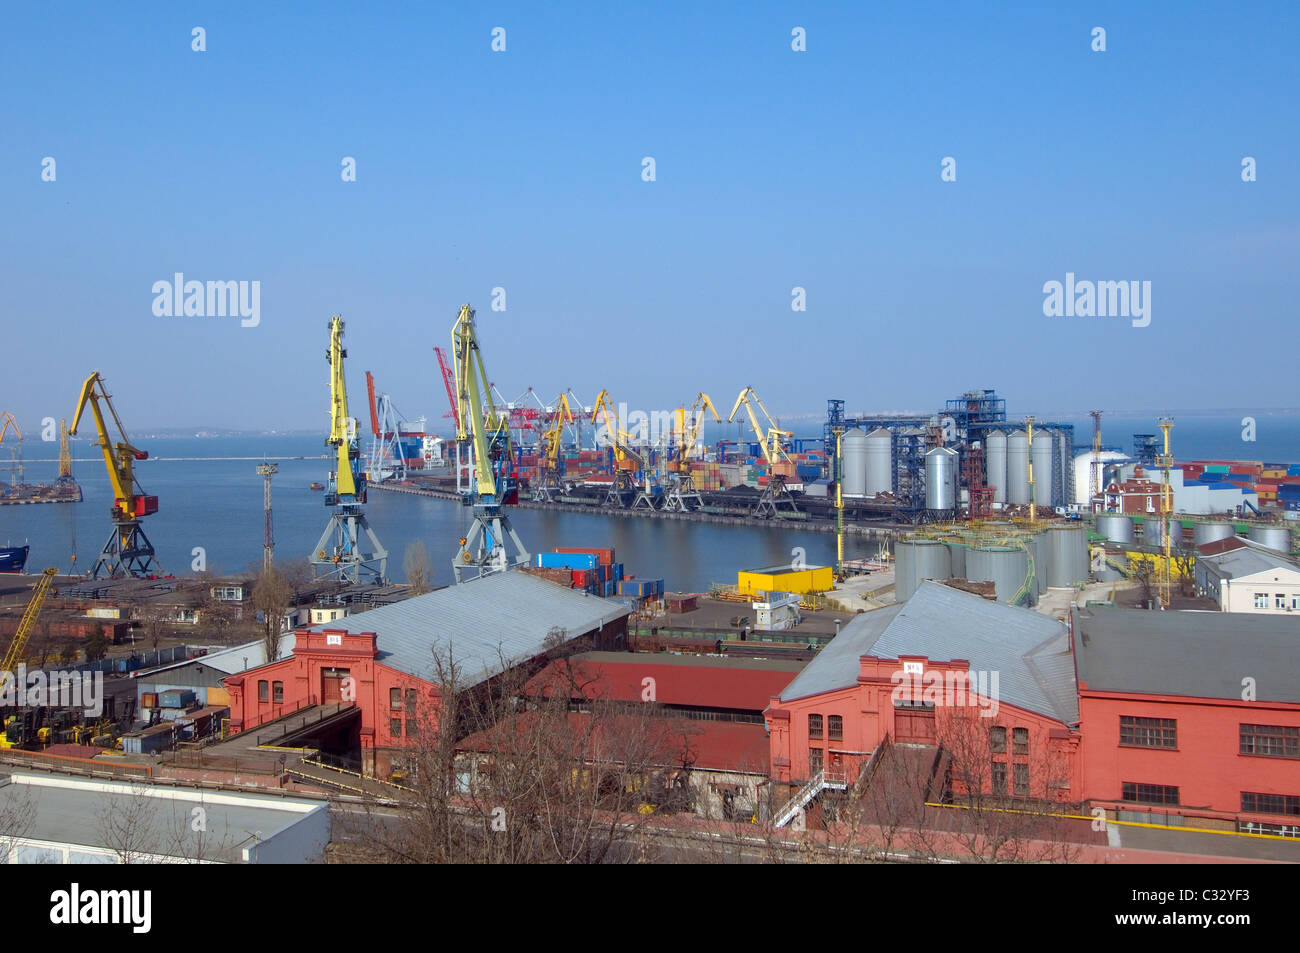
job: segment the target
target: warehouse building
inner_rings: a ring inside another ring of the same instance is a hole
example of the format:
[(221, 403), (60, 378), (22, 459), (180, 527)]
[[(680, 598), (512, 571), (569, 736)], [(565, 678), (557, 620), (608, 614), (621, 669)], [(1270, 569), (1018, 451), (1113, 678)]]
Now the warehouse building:
[[(821, 790), (840, 789), (859, 776), (875, 751), (885, 743), (943, 748), (956, 748), (956, 734), (971, 728), (979, 735), (977, 746), (989, 761), (985, 781), (996, 792), (1069, 801), (1081, 798), (1077, 759), (1077, 712), (1073, 666), (1065, 625), (1028, 609), (1002, 604), (928, 580), (904, 603), (859, 615), (782, 691), (771, 699), (767, 712), (773, 781), (811, 801)], [(1043, 766), (1050, 768), (1051, 778), (1042, 776)]]
[(628, 606), (555, 585), (522, 572), (503, 572), (295, 632), (292, 656), (224, 679), (230, 695), (230, 732), (237, 733), (307, 709), (319, 709), (322, 716), (353, 706), (359, 713), (352, 744), (364, 772), (387, 777), (437, 712), (439, 691), (438, 661), (454, 663), (460, 690), (485, 689), (507, 671), (520, 666), (543, 666), (549, 653), (562, 649), (625, 649)]
[(18, 820), (0, 836), (0, 864), (211, 863), (321, 863), (330, 837), (330, 815), (326, 803), (304, 799), (157, 786), (146, 784), (16, 772), (0, 776), (0, 815)]
[(1083, 790), (1088, 800), (1121, 820), (1300, 837), (1300, 624), (1294, 618), (1199, 612), (1137, 611), (1105, 606), (1073, 610), (1071, 620), (1077, 661)]
[(1217, 601), (1222, 611), (1258, 614), (1295, 614), (1300, 620), (1300, 571), (1291, 560), (1274, 551), (1241, 540), (1237, 546), (1217, 553), (1200, 555), (1196, 564), (1196, 578), (1199, 591)]

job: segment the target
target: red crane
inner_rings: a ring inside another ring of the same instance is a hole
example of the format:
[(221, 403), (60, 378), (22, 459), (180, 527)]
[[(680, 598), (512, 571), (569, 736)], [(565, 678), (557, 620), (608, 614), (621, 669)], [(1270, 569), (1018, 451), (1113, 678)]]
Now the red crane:
[(460, 423), (457, 406), (455, 379), (453, 372), (449, 365), (445, 353), (441, 347), (434, 347), (444, 381), (450, 405), (451, 411), (442, 416), (453, 418), (457, 423), (457, 429), (460, 430)]

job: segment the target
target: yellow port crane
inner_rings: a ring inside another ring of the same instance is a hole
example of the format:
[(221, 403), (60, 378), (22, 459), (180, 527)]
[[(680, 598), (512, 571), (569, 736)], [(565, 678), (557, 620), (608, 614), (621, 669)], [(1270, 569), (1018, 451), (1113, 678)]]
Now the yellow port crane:
[(18, 424), (11, 412), (5, 412), (0, 420), (0, 446), (2, 446), (5, 438), (12, 428), (17, 440), (17, 445), (11, 450), (12, 456), (12, 462), (9, 468), (13, 476), (12, 481), (14, 485), (22, 484), (24, 474), (22, 452), (22, 444), (23, 436)]
[(46, 568), (42, 573), (21, 619), (15, 634), (0, 664), (0, 678), (5, 673), (12, 673), (21, 660), (45, 600), (50, 591), (57, 572), (56, 568)]
[(594, 425), (603, 417), (606, 435), (613, 453), (614, 463), (613, 481), (607, 495), (606, 503), (623, 507), (629, 506), (629, 494), (636, 491), (634, 506), (644, 501), (650, 508), (654, 508), (654, 502), (649, 489), (648, 462), (645, 456), (633, 446), (634, 438), (624, 429), (607, 390), (602, 390), (595, 401), (591, 421)]
[[(780, 429), (767, 410), (752, 387), (746, 387), (740, 393), (727, 422), (733, 422), (743, 404), (746, 410), (756, 438), (762, 449), (769, 473), (769, 483), (760, 496), (753, 515), (770, 518), (782, 518), (785, 514), (799, 512), (786, 485), (797, 475), (795, 464), (790, 461), (783, 445), (784, 438), (792, 436), (792, 432)], [(761, 412), (767, 423), (766, 429), (758, 418), (755, 407)]]
[(335, 577), (355, 584), (365, 582), (384, 583), (388, 554), (368, 524), (364, 512), (366, 497), (366, 482), (362, 469), (357, 420), (349, 415), (344, 366), (347, 351), (343, 344), (345, 322), (336, 314), (329, 323), (330, 344), (325, 356), (330, 367), (331, 423), (326, 445), (335, 448), (335, 469), (330, 472), (324, 499), (325, 505), (332, 508), (330, 519), (310, 558), (316, 577)]
[[(161, 572), (154, 558), (154, 550), (140, 523), (141, 519), (158, 511), (158, 497), (145, 494), (134, 476), (134, 462), (148, 459), (148, 453), (131, 444), (100, 374), (96, 370), (84, 382), (68, 434), (75, 437), (86, 406), (91, 408), (98, 436), (98, 446), (103, 454), (114, 498), (111, 514), (114, 525), (113, 534), (102, 549), (91, 571), (91, 578), (99, 578), (102, 572), (113, 579), (127, 574), (137, 577), (157, 576)], [(108, 411), (121, 439), (114, 441), (101, 408), (101, 400)]]
[(692, 459), (703, 456), (703, 448), (699, 439), (706, 411), (711, 413), (717, 423), (722, 424), (722, 419), (708, 394), (700, 391), (688, 415), (683, 407), (677, 410), (676, 429), (678, 440), (674, 459), (669, 460), (666, 466), (669, 473), (669, 485), (666, 491), (662, 508), (669, 511), (689, 511), (703, 506), (703, 500), (695, 484), (690, 464)]
[(517, 499), (517, 479), (509, 472), (513, 465), (508, 414), (497, 412), (491, 396), (491, 384), (485, 370), (475, 322), (475, 312), (468, 303), (461, 306), (452, 329), (452, 336), (458, 423), (457, 440), (458, 465), (463, 444), (470, 444), (475, 468), (474, 489), (463, 496), (464, 503), (473, 507), (474, 519), (453, 560), (453, 574), (457, 582), (526, 565), (530, 557), (511, 525), (503, 507)]
[(57, 483), (62, 484), (72, 482), (73, 480), (69, 435), (66, 418), (61, 418), (60, 425), (60, 446)]
[(575, 419), (566, 393), (561, 393), (557, 399), (551, 412), (552, 416), (548, 428), (540, 434), (539, 442), (538, 479), (534, 486), (532, 496), (535, 501), (544, 502), (553, 501), (555, 494), (562, 489), (560, 466), (560, 454), (563, 432), (563, 426), (566, 422), (573, 423)]

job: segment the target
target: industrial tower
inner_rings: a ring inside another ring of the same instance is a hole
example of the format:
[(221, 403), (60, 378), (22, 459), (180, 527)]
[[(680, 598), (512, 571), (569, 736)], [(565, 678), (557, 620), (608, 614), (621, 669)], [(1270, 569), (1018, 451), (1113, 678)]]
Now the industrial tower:
[(459, 549), (453, 560), (453, 573), (456, 583), (527, 564), (529, 555), (510, 524), (503, 506), (517, 498), (517, 483), (508, 471), (513, 462), (508, 415), (498, 413), (494, 405), (476, 333), (474, 310), (466, 303), (461, 307), (452, 330), (456, 403), (458, 465), (466, 448), (472, 452), (473, 488), (466, 493), (465, 502), (473, 507), (473, 524), (459, 542)]
[(271, 477), (278, 472), (278, 464), (264, 462), (256, 467), (256, 472), (264, 478), (264, 503), (265, 519), (264, 542), (264, 556), (263, 571), (268, 572), (272, 568), (274, 552), (272, 513), (272, 502)]
[[(91, 570), (91, 578), (99, 578), (102, 573), (113, 579), (127, 574), (137, 577), (157, 576), (161, 572), (154, 558), (155, 552), (140, 524), (141, 518), (158, 511), (158, 497), (144, 494), (134, 476), (133, 462), (148, 459), (148, 453), (133, 446), (127, 436), (99, 373), (94, 371), (84, 382), (68, 434), (75, 437), (83, 411), (89, 403), (96, 425), (99, 446), (103, 454), (114, 496), (114, 502), (111, 511), (114, 529)], [(107, 407), (121, 439), (113, 442), (100, 406), (101, 399)]]
[(326, 356), (330, 365), (331, 411), (331, 432), (326, 444), (336, 450), (336, 468), (330, 473), (324, 501), (325, 505), (333, 508), (329, 522), (318, 543), (311, 559), (316, 577), (334, 576), (353, 583), (370, 582), (382, 584), (385, 580), (387, 553), (366, 521), (363, 506), (366, 501), (366, 478), (362, 471), (357, 419), (349, 416), (343, 363), (347, 353), (343, 346), (344, 323), (339, 315), (330, 321), (330, 346)]

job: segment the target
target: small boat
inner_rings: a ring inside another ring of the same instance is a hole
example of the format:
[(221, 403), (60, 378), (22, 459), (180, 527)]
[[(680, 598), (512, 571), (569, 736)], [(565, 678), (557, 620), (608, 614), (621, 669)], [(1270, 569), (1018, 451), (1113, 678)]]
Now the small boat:
[(23, 573), (30, 549), (28, 545), (16, 547), (12, 546), (0, 547), (0, 573)]
[(310, 490), (317, 491), (323, 491), (325, 488), (325, 484), (318, 482), (312, 482), (309, 487)]

